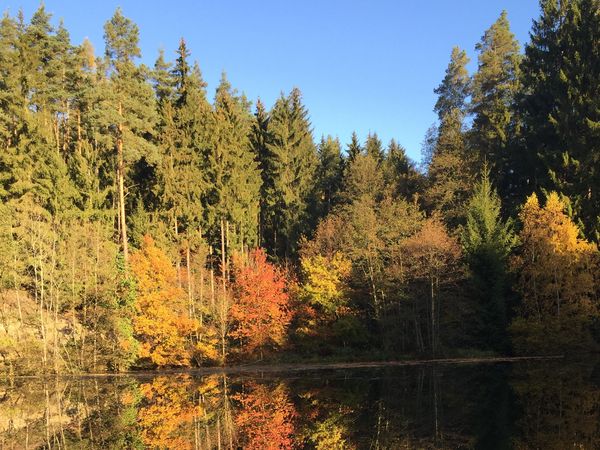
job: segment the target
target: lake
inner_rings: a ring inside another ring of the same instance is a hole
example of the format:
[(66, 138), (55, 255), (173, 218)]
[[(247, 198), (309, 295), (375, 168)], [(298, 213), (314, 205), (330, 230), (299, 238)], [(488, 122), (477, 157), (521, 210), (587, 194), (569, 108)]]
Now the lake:
[(600, 449), (600, 359), (591, 358), (586, 361), (545, 360), (468, 364), (432, 364), (370, 368), (276, 371), (250, 371), (225, 374), (178, 373), (41, 379), (20, 379), (0, 387), (0, 449), (76, 448), (81, 449), (162, 448), (185, 449), (283, 449), (287, 448), (328, 449), (539, 449)]

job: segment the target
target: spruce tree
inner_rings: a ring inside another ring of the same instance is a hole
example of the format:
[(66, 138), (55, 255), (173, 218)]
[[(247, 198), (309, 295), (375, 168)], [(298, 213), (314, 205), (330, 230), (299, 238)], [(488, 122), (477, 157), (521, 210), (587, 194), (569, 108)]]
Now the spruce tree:
[(382, 163), (385, 158), (385, 155), (382, 143), (377, 134), (378, 133), (369, 133), (365, 142), (365, 150), (364, 148), (366, 154), (372, 156), (372, 158), (378, 162), (378, 164)]
[(566, 1), (544, 0), (540, 2), (542, 14), (533, 24), (530, 43), (526, 46), (521, 80), (523, 85), (517, 110), (522, 122), (518, 151), (513, 155), (520, 201), (534, 190), (557, 190), (570, 198), (576, 218), (584, 228), (587, 237), (598, 240), (600, 235), (600, 172), (598, 168), (600, 164), (600, 58), (600, 3), (596, 0), (570, 0)]
[(466, 109), (466, 101), (471, 92), (471, 78), (466, 67), (469, 62), (466, 52), (458, 47), (453, 47), (451, 54), (450, 62), (447, 67), (445, 76), (442, 82), (434, 91), (438, 96), (434, 109), (438, 116), (439, 121), (442, 122), (445, 116), (456, 109), (460, 111), (464, 114)]
[(249, 137), (252, 124), (252, 117), (249, 110), (250, 105), (245, 96), (236, 94), (224, 74), (217, 89), (214, 103), (215, 115), (214, 139), (210, 163), (211, 202), (210, 207), (214, 218), (213, 227), (216, 235), (222, 219), (232, 226), (230, 242), (234, 247), (240, 249), (245, 245), (255, 246), (258, 241), (259, 204), (261, 179), (257, 161), (251, 147)]
[(295, 87), (287, 97), (281, 95), (271, 110), (268, 129), (270, 138), (267, 146), (269, 162), (266, 175), (272, 184), (273, 193), (268, 200), (266, 207), (265, 243), (272, 254), (285, 258), (296, 254), (298, 238), (308, 232), (309, 214), (309, 200), (313, 191), (314, 177), (318, 160), (307, 110), (302, 103), (300, 91)]
[(481, 177), (469, 202), (467, 209), (466, 223), (461, 236), (463, 246), (470, 271), (478, 306), (477, 315), (479, 323), (476, 327), (478, 339), (484, 346), (505, 353), (508, 345), (506, 333), (508, 314), (507, 300), (510, 298), (508, 268), (508, 258), (516, 243), (516, 237), (512, 230), (512, 221), (503, 222), (501, 218), (501, 206), (499, 197), (491, 185), (489, 169), (485, 165)]
[(319, 159), (319, 163), (316, 174), (317, 178), (315, 186), (315, 218), (325, 217), (331, 210), (337, 200), (338, 192), (341, 188), (343, 171), (343, 160), (341, 152), (341, 145), (338, 139), (335, 139), (329, 135), (326, 137), (322, 137), (317, 148)]

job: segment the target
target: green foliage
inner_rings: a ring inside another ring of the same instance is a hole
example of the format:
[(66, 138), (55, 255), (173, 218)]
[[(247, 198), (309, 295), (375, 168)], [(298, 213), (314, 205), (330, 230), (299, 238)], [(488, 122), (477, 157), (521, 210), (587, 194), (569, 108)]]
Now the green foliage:
[(461, 235), (463, 247), (470, 270), (479, 308), (477, 316), (480, 322), (479, 328), (475, 333), (483, 345), (501, 352), (507, 350), (507, 338), (505, 331), (507, 326), (508, 312), (507, 301), (509, 297), (508, 258), (517, 241), (510, 221), (503, 222), (501, 218), (500, 200), (491, 185), (489, 170), (485, 165), (468, 206), (466, 224)]

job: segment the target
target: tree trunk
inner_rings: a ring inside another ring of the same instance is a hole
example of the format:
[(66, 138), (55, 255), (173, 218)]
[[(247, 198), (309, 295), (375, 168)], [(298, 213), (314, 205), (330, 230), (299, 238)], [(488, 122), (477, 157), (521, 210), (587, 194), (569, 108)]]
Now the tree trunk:
[[(124, 171), (123, 140), (123, 126), (120, 122), (118, 126), (117, 151), (117, 173), (118, 195), (119, 220), (121, 235), (121, 240), (124, 260), (126, 264), (129, 258), (126, 219), (125, 206), (124, 179)], [(122, 118), (122, 104), (119, 102), (119, 114)]]

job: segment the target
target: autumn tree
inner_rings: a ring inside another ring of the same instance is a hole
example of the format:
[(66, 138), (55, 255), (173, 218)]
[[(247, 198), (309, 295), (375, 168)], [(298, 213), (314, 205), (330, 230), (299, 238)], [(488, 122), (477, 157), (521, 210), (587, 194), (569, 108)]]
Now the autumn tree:
[(278, 347), (284, 344), (286, 335), (286, 329), (290, 322), (291, 316), (285, 278), (283, 271), (267, 261), (265, 252), (261, 249), (254, 249), (246, 259), (239, 254), (234, 261), (234, 282), (233, 289), (234, 300), (230, 312), (230, 319), (232, 323), (230, 336), (240, 342), (242, 351), (246, 354), (250, 354), (258, 350), (262, 353), (264, 349)]
[(137, 289), (136, 308), (136, 314), (134, 318), (134, 330), (141, 344), (140, 349), (140, 357), (148, 360), (153, 364), (160, 367), (169, 366), (189, 366), (193, 350), (190, 344), (189, 336), (198, 328), (197, 320), (188, 318), (186, 295), (182, 288), (178, 287), (176, 271), (164, 253), (157, 247), (150, 236), (145, 236), (141, 249), (132, 255), (131, 262), (131, 269), (134, 275)]
[(239, 404), (241, 408), (234, 419), (240, 434), (240, 441), (244, 448), (260, 450), (274, 450), (294, 447), (295, 419), (297, 415), (294, 405), (290, 400), (287, 387), (282, 383), (272, 386), (250, 382), (243, 385), (243, 391), (233, 397)]
[(597, 282), (598, 252), (597, 246), (580, 238), (580, 231), (565, 212), (567, 203), (554, 192), (549, 194), (545, 205), (541, 206), (536, 195), (532, 194), (527, 200), (519, 216), (523, 226), (519, 236), (521, 247), (512, 264), (517, 277), (517, 288), (523, 299), (517, 316), (510, 327), (516, 349), (521, 353), (558, 352), (568, 349), (588, 349), (591, 344), (589, 325), (598, 308), (596, 286)]
[[(425, 306), (427, 314), (427, 347), (434, 356), (437, 352), (440, 344), (440, 311), (442, 307), (442, 293), (445, 287), (456, 282), (461, 275), (459, 262), (461, 254), (460, 247), (456, 239), (448, 235), (446, 228), (439, 218), (435, 216), (425, 221), (420, 231), (402, 242), (403, 247), (405, 252), (410, 281), (419, 294), (428, 300)], [(420, 328), (423, 324), (415, 323), (418, 348), (423, 351), (425, 347), (424, 337)]]

